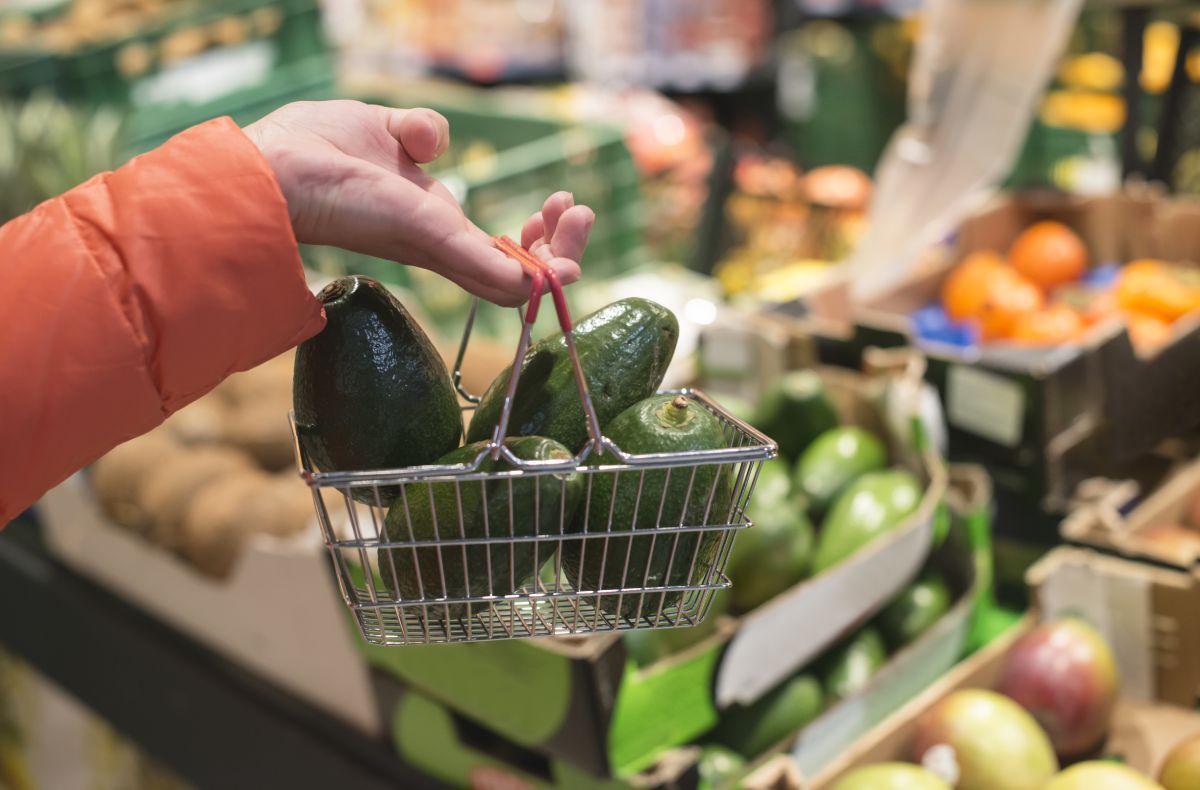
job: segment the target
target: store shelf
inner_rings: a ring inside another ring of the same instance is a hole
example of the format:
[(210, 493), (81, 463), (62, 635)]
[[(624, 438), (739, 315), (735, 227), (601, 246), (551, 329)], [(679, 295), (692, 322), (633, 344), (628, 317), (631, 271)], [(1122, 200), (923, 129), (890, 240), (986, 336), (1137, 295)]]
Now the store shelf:
[(47, 554), (36, 526), (20, 521), (10, 524), (0, 536), (0, 643), (74, 696), (187, 781), (201, 788), (344, 788), (433, 788), (441, 785), (399, 762), (387, 743), (375, 741), (252, 676), (62, 566)]

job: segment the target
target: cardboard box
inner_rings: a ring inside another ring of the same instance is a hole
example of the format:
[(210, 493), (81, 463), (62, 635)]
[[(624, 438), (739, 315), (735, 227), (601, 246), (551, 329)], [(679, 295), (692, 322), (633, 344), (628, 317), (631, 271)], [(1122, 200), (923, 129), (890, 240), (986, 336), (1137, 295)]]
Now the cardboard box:
[[(1200, 459), (1176, 464), (1174, 470), (1163, 478), (1148, 485), (1146, 481), (1096, 479), (1085, 481), (1077, 491), (1076, 498), (1081, 501), (1061, 525), (1062, 536), (1069, 542), (1130, 558), (1162, 564), (1188, 571), (1200, 564), (1200, 552), (1185, 545), (1174, 545), (1153, 539), (1152, 529), (1161, 525), (1188, 526), (1190, 498), (1200, 489)], [(1149, 495), (1139, 501), (1140, 494), (1149, 487)], [(1200, 545), (1200, 530), (1196, 530), (1196, 542)]]
[[(927, 377), (941, 392), (950, 429), (950, 460), (987, 464), (999, 484), (1050, 510), (1063, 513), (1075, 485), (1086, 476), (1111, 473), (1150, 450), (1163, 438), (1180, 434), (1200, 425), (1200, 410), (1193, 408), (1193, 383), (1200, 375), (1200, 315), (1180, 320), (1171, 343), (1145, 357), (1135, 353), (1124, 327), (1116, 323), (1098, 326), (1080, 345), (1041, 349), (991, 344), (970, 352), (937, 343), (920, 343), (928, 361)], [(1084, 198), (1034, 193), (1002, 196), (962, 225), (952, 246), (932, 251), (925, 267), (902, 286), (862, 305), (852, 305), (846, 281), (836, 282), (802, 302), (779, 307), (779, 315), (798, 320), (798, 331), (811, 335), (812, 353), (824, 361), (855, 366), (864, 348), (909, 345), (915, 337), (909, 315), (937, 300), (941, 283), (955, 264), (972, 251), (989, 248), (1004, 251), (1024, 228), (1038, 219), (1057, 219), (1073, 227), (1085, 239), (1094, 262), (1125, 262), (1145, 256), (1180, 262), (1200, 262), (1200, 200), (1167, 198), (1146, 188), (1112, 196)]]
[(311, 529), (294, 539), (285, 540), (261, 534), (252, 536), (228, 579), (216, 580), (198, 573), (182, 559), (113, 524), (101, 510), (83, 473), (78, 473), (44, 495), (38, 507), (49, 549), (66, 565), (139, 606), (171, 626), (372, 736), (383, 732), (368, 669), (357, 648), (358, 637), (329, 568), (325, 550), (314, 521)]
[[(962, 662), (921, 694), (865, 735), (850, 749), (800, 787), (816, 790), (833, 787), (840, 777), (857, 767), (880, 762), (909, 761), (916, 722), (922, 714), (951, 693), (963, 688), (990, 688), (997, 683), (1009, 650), (1035, 624), (1032, 615), (1004, 636)], [(1104, 750), (1105, 754), (1117, 757), (1130, 766), (1150, 776), (1155, 776), (1166, 753), (1181, 740), (1200, 731), (1200, 713), (1170, 704), (1122, 696), (1117, 705)]]

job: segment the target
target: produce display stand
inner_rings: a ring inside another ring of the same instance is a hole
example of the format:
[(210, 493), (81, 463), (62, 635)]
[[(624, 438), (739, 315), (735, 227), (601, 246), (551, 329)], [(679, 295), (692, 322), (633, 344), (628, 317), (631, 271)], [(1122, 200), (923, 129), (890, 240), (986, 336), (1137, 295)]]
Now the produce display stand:
[(3, 645), (81, 701), (186, 780), (199, 787), (246, 788), (282, 787), (324, 789), (331, 788), (435, 788), (443, 785), (402, 763), (384, 739), (372, 739), (233, 664), (59, 564), (48, 553), (34, 524), (19, 521), (9, 525), (0, 536), (0, 599), (3, 603)]

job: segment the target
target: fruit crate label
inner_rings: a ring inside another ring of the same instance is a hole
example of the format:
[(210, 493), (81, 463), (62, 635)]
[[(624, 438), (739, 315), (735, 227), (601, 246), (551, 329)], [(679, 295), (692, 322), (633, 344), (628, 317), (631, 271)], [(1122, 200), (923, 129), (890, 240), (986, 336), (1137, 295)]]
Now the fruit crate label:
[(1025, 404), (1024, 394), (1019, 384), (1007, 378), (971, 367), (956, 365), (949, 367), (947, 375), (947, 418), (952, 425), (1008, 447), (1017, 447), (1021, 438)]

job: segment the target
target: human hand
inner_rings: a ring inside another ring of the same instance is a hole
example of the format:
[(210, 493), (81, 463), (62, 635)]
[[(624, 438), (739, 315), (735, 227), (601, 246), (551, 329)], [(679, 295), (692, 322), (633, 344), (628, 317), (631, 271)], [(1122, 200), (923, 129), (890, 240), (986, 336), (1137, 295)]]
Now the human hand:
[[(243, 129), (270, 164), (283, 192), (297, 239), (303, 243), (327, 244), (436, 271), (475, 295), (505, 306), (521, 305), (528, 297), (531, 283), (518, 263), (493, 247), (490, 237), (468, 219), (446, 188), (418, 166), (440, 157), (449, 144), (449, 123), (439, 114), (427, 109), (404, 110), (343, 100), (288, 104)], [(576, 206), (569, 192), (552, 194), (522, 228), (521, 243), (554, 267), (564, 285), (579, 279), (579, 264), (595, 214), (587, 206)]]

